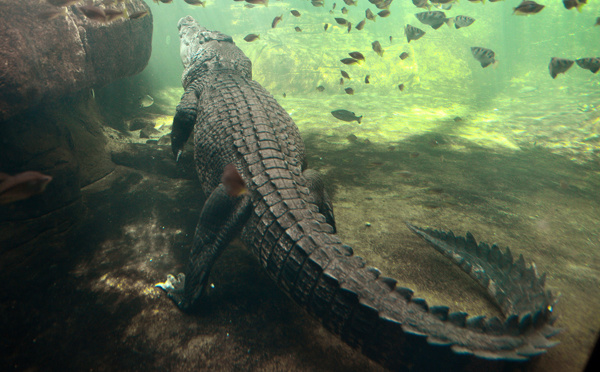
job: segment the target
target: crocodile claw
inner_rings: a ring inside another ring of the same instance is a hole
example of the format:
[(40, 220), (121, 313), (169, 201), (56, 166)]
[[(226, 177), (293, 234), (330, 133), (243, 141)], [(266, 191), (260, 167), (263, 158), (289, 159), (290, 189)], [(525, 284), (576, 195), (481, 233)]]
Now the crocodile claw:
[(185, 283), (185, 273), (180, 273), (175, 277), (169, 273), (167, 276), (167, 280), (164, 282), (158, 283), (154, 286), (160, 288), (166, 292), (168, 297), (175, 302), (176, 305), (181, 308), (183, 307), (183, 298)]

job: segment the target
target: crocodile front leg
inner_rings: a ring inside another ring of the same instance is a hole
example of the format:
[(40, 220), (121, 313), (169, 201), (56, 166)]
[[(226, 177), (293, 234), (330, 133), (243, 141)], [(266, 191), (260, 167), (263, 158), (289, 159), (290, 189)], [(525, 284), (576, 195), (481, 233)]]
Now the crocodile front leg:
[(182, 311), (191, 311), (198, 307), (202, 296), (205, 292), (208, 282), (209, 275), (212, 267), (224, 250), (246, 222), (251, 210), (251, 199), (248, 194), (238, 197), (232, 197), (228, 195), (224, 186), (220, 184), (210, 195), (202, 210), (195, 234), (192, 248), (190, 253), (189, 266), (185, 274), (180, 273), (177, 278), (169, 274), (166, 282), (156, 284), (156, 286), (166, 291), (169, 298), (173, 300)]
[(183, 151), (183, 148), (189, 137), (195, 125), (199, 109), (198, 104), (198, 100), (199, 92), (195, 86), (190, 85), (182, 96), (181, 100), (176, 109), (176, 113), (174, 117), (171, 135), (171, 142), (172, 150), (177, 162), (178, 162)]

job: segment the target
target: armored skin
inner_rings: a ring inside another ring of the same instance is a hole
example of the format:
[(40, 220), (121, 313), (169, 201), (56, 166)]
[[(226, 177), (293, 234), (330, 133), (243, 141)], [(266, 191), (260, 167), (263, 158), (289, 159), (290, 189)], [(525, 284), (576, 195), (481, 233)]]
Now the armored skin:
[[(241, 240), (256, 256), (268, 274), (286, 294), (345, 342), (381, 364), (393, 370), (458, 370), (473, 362), (478, 364), (523, 361), (543, 353), (556, 343), (547, 339), (558, 332), (552, 325), (553, 295), (544, 289), (545, 276), (539, 277), (534, 266), (526, 266), (522, 256), (514, 261), (510, 249), (503, 252), (495, 245), (478, 244), (470, 233), (465, 237), (455, 237), (453, 233), (421, 229), (409, 223), (408, 227), (456, 263), (487, 290), (506, 315), (506, 319), (478, 317), (468, 318), (466, 313), (450, 313), (446, 306), (429, 307), (423, 299), (413, 298), (413, 291), (397, 285), (394, 279), (383, 276), (339, 240), (336, 234), (332, 206), (317, 172), (306, 169), (303, 141), (293, 120), (268, 92), (252, 79), (250, 61), (228, 36), (199, 26), (190, 16), (181, 19), (178, 24), (181, 43), (181, 57), (185, 68), (182, 80), (185, 90), (174, 118), (172, 133), (172, 149), (177, 158), (193, 131), (195, 165), (203, 188), (208, 198), (202, 210), (191, 249), (187, 272), (158, 284), (183, 311), (190, 311), (201, 306), (211, 268), (231, 240), (241, 234)], [(225, 167), (233, 163), (248, 191), (236, 197), (228, 194), (221, 180)]]

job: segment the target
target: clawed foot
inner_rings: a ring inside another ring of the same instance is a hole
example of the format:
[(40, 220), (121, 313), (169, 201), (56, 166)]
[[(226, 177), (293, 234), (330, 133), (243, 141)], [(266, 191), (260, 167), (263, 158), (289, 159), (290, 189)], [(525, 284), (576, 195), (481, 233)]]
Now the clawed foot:
[(185, 307), (183, 303), (185, 282), (185, 273), (179, 273), (176, 278), (170, 274), (167, 275), (167, 279), (165, 282), (157, 283), (155, 286), (165, 291), (170, 299), (174, 301), (177, 306), (182, 309)]

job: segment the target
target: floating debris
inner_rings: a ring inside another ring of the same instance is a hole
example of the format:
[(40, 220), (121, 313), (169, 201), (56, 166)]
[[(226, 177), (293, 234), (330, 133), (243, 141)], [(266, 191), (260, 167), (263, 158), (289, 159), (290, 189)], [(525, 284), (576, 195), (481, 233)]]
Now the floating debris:
[(411, 152), (409, 155), (409, 157), (413, 159), (419, 157), (420, 155), (420, 153), (418, 152)]
[(471, 50), (473, 55), (476, 60), (480, 62), (481, 66), (484, 68), (492, 64), (497, 62), (495, 59), (495, 54), (492, 50), (481, 47), (471, 47)]
[(356, 121), (360, 124), (363, 116), (358, 117), (354, 114), (356, 113), (343, 109), (339, 109), (331, 112), (332, 115), (336, 118), (343, 121), (349, 122)]
[(565, 73), (567, 70), (571, 68), (575, 61), (567, 59), (565, 59), (557, 58), (553, 57), (550, 62), (549, 67), (549, 71), (552, 78), (555, 79), (557, 75), (561, 73)]
[(423, 36), (424, 34), (425, 36), (425, 31), (424, 31), (409, 24), (407, 24), (404, 31), (407, 38), (407, 41), (409, 44), (411, 40), (417, 40)]

